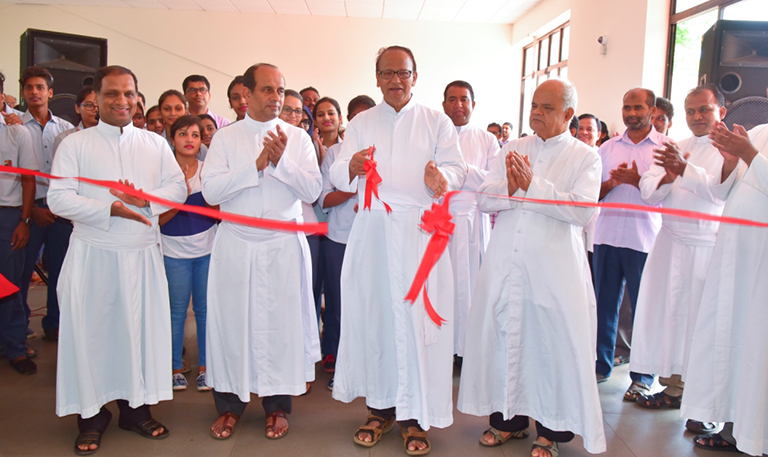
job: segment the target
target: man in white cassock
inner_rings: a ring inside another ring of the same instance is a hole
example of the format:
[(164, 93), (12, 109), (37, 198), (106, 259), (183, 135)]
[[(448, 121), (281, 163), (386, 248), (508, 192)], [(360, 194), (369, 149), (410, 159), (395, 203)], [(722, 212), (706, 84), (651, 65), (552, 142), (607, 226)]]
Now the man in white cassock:
[(602, 164), (596, 151), (570, 135), (568, 127), (577, 103), (576, 90), (569, 82), (549, 79), (537, 88), (532, 98), (530, 126), (536, 135), (512, 141), (503, 147), (479, 191), (478, 204), (482, 211), (499, 213), (479, 275), (470, 312), (458, 404), (459, 411), (479, 416), (490, 415), (490, 427), (479, 440), (483, 446), (498, 446), (512, 438), (522, 439), (528, 436), (529, 416), (535, 420), (538, 437), (532, 448), (533, 457), (557, 457), (559, 443), (570, 441), (577, 434), (582, 435), (585, 449), (591, 453), (605, 452), (606, 448), (602, 417), (594, 369), (594, 349), (596, 334), (596, 304), (582, 238), (583, 227), (591, 218), (595, 208), (517, 202), (497, 195), (576, 202), (598, 202)]
[[(762, 455), (768, 451), (768, 401), (765, 396), (768, 383), (768, 333), (764, 327), (768, 317), (768, 280), (768, 232), (766, 228), (722, 223), (719, 228), (710, 265), (704, 283), (702, 296), (690, 346), (690, 353), (684, 374), (686, 382), (681, 411), (684, 416), (703, 421), (727, 422), (721, 433), (696, 436), (694, 444), (704, 449), (739, 451), (752, 455)], [(709, 133), (714, 145), (722, 151), (727, 163), (729, 158), (737, 158), (740, 164), (735, 169), (735, 183), (728, 194), (723, 216), (749, 219), (768, 224), (768, 125), (757, 126), (747, 133), (742, 126), (734, 125), (733, 133), (721, 122)], [(721, 179), (730, 179), (728, 168), (724, 166)]]
[[(170, 306), (157, 217), (168, 209), (146, 200), (71, 179), (50, 181), (48, 203), (53, 214), (73, 221), (74, 228), (58, 284), (58, 293), (61, 309), (57, 370), (56, 414), (60, 416), (78, 414), (79, 435), (75, 444), (75, 452), (81, 455), (93, 453), (98, 449), (101, 437), (111, 418), (111, 412), (103, 405), (115, 399), (120, 411), (119, 427), (156, 440), (167, 437), (169, 430), (151, 417), (149, 405), (172, 399)], [(132, 120), (138, 95), (136, 76), (123, 66), (108, 66), (96, 71), (93, 84), (99, 106), (100, 120), (98, 126), (69, 135), (58, 148), (52, 167), (52, 175), (121, 181), (155, 196), (180, 203), (185, 202), (187, 191), (184, 176), (166, 142), (155, 134), (133, 127)]]
[(471, 85), (464, 81), (455, 81), (448, 84), (444, 92), (443, 110), (451, 119), (459, 136), (460, 147), (468, 169), (467, 176), (461, 188), (464, 192), (451, 197), (450, 208), (456, 227), (448, 245), (454, 276), (454, 353), (460, 365), (464, 350), (467, 318), (477, 277), (491, 232), (490, 216), (480, 211), (477, 206), (477, 197), (473, 194), (481, 185), (500, 149), (496, 138), (485, 130), (468, 125), (475, 105), (474, 91)]
[[(358, 397), (365, 397), (370, 412), (368, 420), (355, 434), (354, 441), (361, 446), (371, 447), (399, 420), (407, 454), (422, 455), (431, 450), (426, 431), (432, 426), (447, 427), (452, 423), (453, 285), (449, 255), (442, 255), (425, 282), (429, 298), (435, 309), (447, 322), (440, 327), (428, 317), (421, 293), (414, 304), (404, 301), (431, 235), (419, 229), (422, 216), (434, 200), (449, 190), (459, 189), (466, 175), (466, 165), (460, 152), (456, 130), (445, 114), (417, 104), (410, 91), (417, 79), (416, 63), (411, 50), (399, 45), (380, 50), (376, 63), (377, 86), (381, 88), (384, 102), (356, 116), (349, 124), (339, 155), (330, 170), (331, 182), (337, 189), (348, 192), (358, 190), (360, 206), (349, 236), (341, 275), (341, 330), (333, 397), (347, 403)], [(379, 200), (373, 197), (370, 209), (365, 209), (365, 163), (373, 159), (382, 180), (378, 187)], [(371, 146), (375, 148), (373, 157), (368, 153)], [(392, 208), (389, 214), (382, 201)]]
[[(207, 382), (213, 389), (213, 395), (219, 417), (210, 429), (214, 438), (223, 439), (230, 437), (253, 392), (261, 397), (266, 417), (266, 437), (272, 439), (282, 438), (288, 431), (287, 414), (291, 414), (291, 396), (304, 394), (307, 382), (314, 381), (314, 365), (320, 358), (317, 322), (312, 295), (311, 260), (305, 234), (260, 229), (223, 221), (216, 233), (209, 272), (207, 332), (206, 339), (208, 357)], [(278, 118), (284, 99), (285, 81), (278, 68), (268, 63), (250, 66), (243, 76), (243, 83), (249, 93), (249, 110), (243, 121), (229, 126), (214, 135), (202, 173), (202, 192), (208, 204), (219, 205), (222, 211), (273, 220), (302, 222), (302, 202), (314, 202), (321, 192), (322, 180), (311, 139), (303, 130), (288, 124)]]
[[(639, 397), (636, 402), (642, 407), (652, 409), (679, 408), (684, 388), (684, 368), (703, 290), (704, 281), (714, 246), (719, 223), (710, 221), (684, 218), (670, 215), (662, 215), (662, 226), (648, 257), (640, 285), (633, 331), (633, 343), (630, 370), (641, 373), (657, 373), (664, 390), (655, 394)], [(688, 210), (717, 215), (722, 214), (725, 196), (733, 183), (735, 173), (721, 185), (721, 174), (724, 164), (723, 156), (712, 144), (709, 133), (726, 114), (723, 95), (714, 84), (694, 88), (685, 98), (685, 113), (688, 126), (693, 136), (677, 144), (667, 140), (662, 148), (656, 150), (655, 163), (640, 179), (641, 198), (649, 205), (662, 204), (663, 208)], [(689, 424), (689, 428), (702, 429), (703, 424)]]

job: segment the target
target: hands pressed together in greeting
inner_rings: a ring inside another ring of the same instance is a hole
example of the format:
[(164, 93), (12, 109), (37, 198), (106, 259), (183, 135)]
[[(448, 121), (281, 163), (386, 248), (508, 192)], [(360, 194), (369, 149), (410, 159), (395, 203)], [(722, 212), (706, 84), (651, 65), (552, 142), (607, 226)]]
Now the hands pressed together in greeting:
[(260, 171), (266, 168), (270, 162), (276, 167), (285, 150), (287, 143), (287, 136), (278, 124), (276, 128), (277, 134), (271, 131), (267, 132), (267, 136), (263, 142), (263, 149), (256, 161), (257, 169)]
[(532, 180), (533, 176), (532, 170), (528, 156), (523, 156), (515, 150), (508, 153), (505, 160), (506, 166), (506, 174), (508, 182), (508, 193), (511, 197), (519, 188), (527, 191)]

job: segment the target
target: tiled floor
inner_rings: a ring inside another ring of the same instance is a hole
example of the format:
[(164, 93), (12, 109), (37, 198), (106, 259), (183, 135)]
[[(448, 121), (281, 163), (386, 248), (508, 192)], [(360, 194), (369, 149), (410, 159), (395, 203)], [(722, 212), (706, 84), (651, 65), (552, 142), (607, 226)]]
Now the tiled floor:
[[(173, 401), (164, 402), (153, 408), (153, 415), (169, 427), (171, 435), (163, 441), (152, 441), (118, 428), (115, 419), (104, 436), (99, 456), (330, 456), (405, 456), (397, 429), (384, 437), (378, 445), (369, 449), (354, 445), (351, 436), (367, 415), (361, 399), (346, 405), (332, 399), (325, 386), (330, 376), (318, 369), (318, 378), (311, 394), (294, 400), (294, 412), (290, 417), (290, 432), (285, 438), (273, 441), (264, 437), (264, 416), (259, 401), (253, 401), (238, 425), (232, 438), (224, 441), (213, 440), (208, 430), (217, 416), (210, 393), (200, 393), (193, 389), (177, 393)], [(3, 358), (0, 364), (0, 456), (72, 456), (77, 429), (75, 415), (59, 419), (54, 413), (56, 344), (36, 338), (29, 343), (40, 351), (37, 375), (19, 376)], [(712, 456), (712, 452), (695, 449), (677, 411), (647, 411), (620, 399), (629, 382), (626, 365), (617, 369), (609, 380), (599, 386), (608, 443), (608, 457), (625, 457)], [(432, 429), (429, 434), (433, 447), (432, 456), (529, 456), (532, 438), (506, 444), (497, 448), (482, 448), (477, 441), (488, 420), (455, 412), (453, 425), (446, 429)], [(561, 457), (588, 456), (579, 437), (561, 447)], [(194, 318), (187, 319), (187, 360), (196, 361)], [(44, 305), (45, 288), (35, 285), (30, 293), (32, 308), (38, 308)], [(40, 316), (32, 318), (32, 327), (41, 334)], [(458, 390), (458, 371), (454, 375), (455, 394)], [(192, 384), (195, 379), (191, 372), (187, 379)], [(108, 407), (116, 414), (117, 407), (113, 404)]]

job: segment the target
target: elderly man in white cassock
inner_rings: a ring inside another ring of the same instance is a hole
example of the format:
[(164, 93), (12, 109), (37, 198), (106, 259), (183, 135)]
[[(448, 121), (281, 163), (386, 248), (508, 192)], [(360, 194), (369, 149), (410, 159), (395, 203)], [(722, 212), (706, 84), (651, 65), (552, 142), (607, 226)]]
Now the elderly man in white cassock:
[[(170, 309), (168, 290), (160, 244), (158, 218), (167, 208), (137, 197), (70, 179), (51, 180), (47, 201), (53, 214), (73, 221), (74, 228), (58, 284), (61, 315), (57, 367), (56, 413), (60, 416), (78, 414), (79, 435), (74, 446), (78, 455), (92, 454), (98, 449), (101, 437), (112, 416), (105, 404), (115, 399), (120, 410), (119, 427), (152, 439), (168, 437), (169, 430), (151, 417), (149, 405), (172, 399)], [(101, 116), (97, 126), (71, 135), (61, 143), (54, 158), (52, 173), (59, 176), (121, 181), (155, 196), (180, 203), (185, 202), (187, 191), (184, 176), (166, 142), (153, 133), (134, 128), (132, 121), (138, 95), (136, 76), (123, 66), (109, 66), (98, 70), (93, 81)]]
[[(707, 272), (685, 373), (686, 382), (681, 411), (687, 417), (703, 421), (727, 422), (721, 433), (699, 435), (693, 440), (697, 447), (713, 450), (739, 451), (751, 455), (762, 455), (768, 452), (768, 401), (766, 394), (768, 383), (768, 334), (764, 325), (768, 319), (768, 260), (768, 228), (722, 223), (719, 228), (710, 265)], [(730, 174), (735, 174), (736, 181), (727, 197), (723, 216), (748, 219), (768, 224), (768, 125), (759, 125), (748, 132), (737, 124), (731, 132), (722, 122), (709, 133), (713, 143), (723, 154), (726, 164), (733, 159), (738, 160), (738, 167), (723, 167), (721, 180), (730, 179)]]
[(479, 275), (470, 312), (458, 404), (459, 411), (479, 416), (490, 415), (490, 428), (479, 438), (483, 446), (498, 446), (512, 438), (521, 439), (528, 437), (529, 416), (535, 420), (538, 437), (531, 448), (533, 457), (558, 457), (558, 443), (571, 441), (576, 433), (583, 437), (584, 446), (589, 453), (605, 453), (606, 447), (602, 417), (594, 369), (594, 352), (596, 333), (596, 304), (582, 238), (583, 227), (591, 218), (595, 208), (518, 202), (498, 195), (573, 202), (598, 202), (602, 164), (595, 150), (570, 135), (568, 127), (577, 103), (576, 90), (569, 82), (549, 79), (537, 88), (532, 98), (530, 124), (535, 135), (511, 141), (503, 147), (479, 191), (478, 203), (482, 211), (499, 213)]
[[(640, 285), (633, 331), (633, 343), (630, 370), (641, 373), (657, 373), (664, 390), (655, 394), (639, 397), (636, 402), (642, 407), (652, 409), (679, 408), (684, 388), (684, 371), (703, 290), (704, 282), (716, 239), (719, 223), (710, 221), (685, 218), (664, 214), (662, 218), (662, 226), (648, 257)], [(722, 214), (725, 198), (734, 182), (735, 172), (722, 183), (721, 177), (724, 167), (729, 173), (739, 159), (726, 164), (721, 154), (713, 145), (708, 133), (720, 122), (726, 112), (723, 95), (714, 84), (694, 88), (685, 98), (685, 113), (688, 126), (694, 136), (678, 143), (664, 142), (664, 148), (656, 150), (655, 163), (640, 179), (641, 198), (650, 205), (661, 203), (664, 208), (696, 211), (716, 215)], [(687, 428), (699, 432), (715, 429), (712, 424), (695, 423), (690, 421)]]
[(419, 229), (422, 216), (436, 198), (461, 186), (466, 174), (466, 166), (460, 151), (456, 129), (446, 115), (416, 103), (411, 91), (417, 80), (416, 62), (410, 49), (392, 45), (380, 51), (376, 63), (377, 86), (382, 90), (384, 102), (356, 116), (350, 123), (339, 155), (330, 170), (331, 181), (337, 189), (348, 192), (358, 191), (363, 203), (366, 188), (376, 184), (364, 179), (367, 168), (374, 164), (381, 178), (377, 198), (373, 197), (368, 210), (362, 202), (351, 230), (341, 274), (341, 331), (333, 395), (338, 401), (349, 402), (358, 397), (365, 397), (370, 413), (366, 422), (354, 435), (355, 444), (371, 448), (399, 420), (406, 453), (421, 456), (431, 450), (426, 431), (432, 426), (447, 427), (452, 423), (453, 285), (450, 258), (443, 254), (433, 269), (426, 283), (427, 294), (437, 313), (448, 321), (440, 327), (428, 317), (421, 293), (413, 305), (405, 299), (431, 235)]
[[(307, 383), (314, 380), (314, 364), (320, 360), (319, 338), (312, 294), (310, 253), (305, 234), (261, 229), (222, 221), (216, 234), (209, 272), (207, 332), (208, 370), (207, 382), (213, 389), (213, 396), (219, 416), (211, 428), (213, 438), (229, 439), (253, 392), (261, 397), (266, 417), (265, 437), (272, 439), (282, 438), (288, 431), (287, 415), (292, 411), (292, 396), (304, 394)], [(202, 192), (208, 204), (219, 205), (222, 211), (280, 221), (302, 221), (302, 201), (311, 203), (319, 197), (322, 179), (311, 138), (303, 130), (278, 119), (284, 99), (285, 79), (276, 66), (262, 63), (250, 67), (243, 75), (243, 84), (249, 92), (249, 109), (244, 119), (218, 132), (213, 138), (202, 173)]]
[(448, 246), (454, 275), (454, 352), (457, 363), (460, 365), (464, 350), (466, 331), (466, 322), (478, 273), (490, 236), (491, 229), (490, 216), (480, 211), (477, 206), (477, 197), (472, 193), (480, 187), (500, 149), (496, 138), (486, 130), (468, 125), (475, 106), (474, 90), (470, 84), (464, 81), (457, 80), (449, 83), (444, 91), (443, 110), (451, 119), (459, 136), (460, 147), (468, 168), (467, 176), (461, 188), (465, 192), (453, 196), (450, 202), (450, 210), (454, 217), (455, 229)]

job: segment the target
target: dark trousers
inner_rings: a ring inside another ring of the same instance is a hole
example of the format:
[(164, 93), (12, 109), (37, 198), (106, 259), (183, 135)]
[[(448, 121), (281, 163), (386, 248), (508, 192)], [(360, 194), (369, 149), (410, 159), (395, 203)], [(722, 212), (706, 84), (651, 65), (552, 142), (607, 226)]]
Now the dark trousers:
[[(17, 292), (9, 296), (0, 299), (0, 346), (5, 346), (6, 354), (10, 361), (26, 355), (27, 351), (26, 344), (26, 333), (27, 323), (21, 294)], [(20, 221), (21, 210), (17, 208), (0, 208), (0, 274), (17, 287), (21, 287), (21, 280), (24, 263), (24, 249), (12, 250), (11, 245), (12, 236)]]
[[(382, 410), (369, 408), (371, 414), (383, 418), (384, 420), (388, 420), (396, 415), (396, 407), (392, 407)], [(408, 419), (410, 420), (399, 421), (400, 426), (405, 428), (410, 427), (416, 427), (422, 429), (419, 425), (417, 419)]]
[[(116, 402), (120, 413), (120, 417), (119, 421), (125, 424), (135, 424), (142, 423), (152, 418), (149, 405), (142, 405), (136, 408), (131, 408), (128, 401), (124, 400), (117, 400)], [(80, 433), (91, 431), (98, 431), (103, 432), (107, 427), (112, 417), (111, 412), (103, 405), (101, 409), (95, 416), (85, 419), (81, 416), (78, 416), (78, 427)]]
[[(58, 217), (53, 223), (45, 227), (41, 227), (33, 221), (30, 227), (30, 240), (25, 249), (25, 257), (24, 268), (20, 288), (28, 322), (31, 311), (27, 302), (28, 291), (33, 271), (38, 259), (41, 248), (44, 244), (43, 258), (47, 268), (48, 278), (46, 306), (47, 310), (46, 315), (42, 320), (42, 326), (44, 330), (54, 330), (59, 328), (59, 308), (56, 290), (58, 280), (73, 228), (70, 221)], [(48, 208), (41, 199), (36, 201), (38, 207)]]
[[(595, 290), (596, 290), (598, 327), (597, 327), (596, 372), (605, 376), (610, 376), (613, 366), (620, 308), (625, 286), (629, 295), (632, 313), (634, 317), (641, 276), (647, 256), (646, 253), (627, 248), (622, 248), (606, 245), (595, 245), (593, 258)], [(642, 382), (649, 385), (653, 384), (653, 375), (630, 372), (630, 376), (633, 381)]]
[(319, 325), (321, 314), (322, 299), (323, 287), (323, 276), (322, 272), (323, 260), (323, 252), (321, 248), (321, 241), (326, 239), (326, 236), (316, 235), (310, 235), (306, 237), (310, 249), (312, 265), (312, 278), (313, 296), (316, 308), (316, 313)]
[[(490, 425), (498, 430), (505, 432), (514, 432), (527, 429), (529, 425), (529, 416), (514, 415), (511, 419), (504, 421), (502, 412), (496, 412), (490, 415)], [(565, 443), (570, 441), (574, 438), (574, 434), (569, 431), (554, 431), (547, 428), (537, 421), (536, 424), (537, 435), (550, 441), (561, 443)]]
[[(236, 394), (224, 392), (219, 392), (214, 389), (213, 396), (216, 408), (219, 415), (229, 412), (238, 416), (242, 416), (248, 403), (241, 401)], [(277, 395), (273, 396), (262, 397), (262, 405), (267, 416), (275, 412), (280, 411), (290, 414), (292, 409), (292, 397), (289, 395)]]
[(346, 247), (346, 244), (338, 243), (327, 238), (324, 238), (321, 243), (324, 261), (324, 283), (325, 309), (323, 313), (323, 323), (324, 327), (321, 348), (323, 355), (337, 355), (340, 335), (340, 317), (341, 299), (340, 278), (342, 265)]

